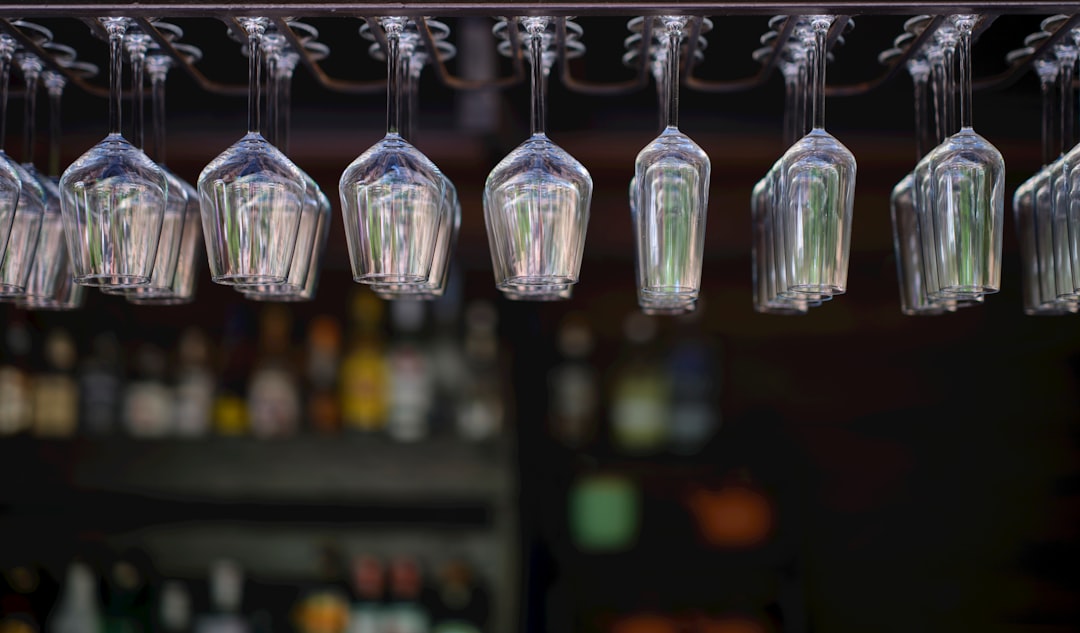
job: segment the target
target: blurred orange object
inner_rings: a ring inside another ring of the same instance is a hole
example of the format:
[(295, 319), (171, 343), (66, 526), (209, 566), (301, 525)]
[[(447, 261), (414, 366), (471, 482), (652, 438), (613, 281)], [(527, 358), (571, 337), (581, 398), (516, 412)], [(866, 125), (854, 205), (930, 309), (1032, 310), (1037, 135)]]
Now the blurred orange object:
[(688, 504), (696, 519), (703, 538), (710, 544), (721, 547), (749, 547), (761, 544), (767, 539), (772, 529), (773, 517), (772, 504), (766, 496), (747, 484), (735, 483), (725, 485), (718, 489), (699, 489), (690, 494)]
[(696, 630), (699, 633), (767, 633), (769, 629), (764, 624), (753, 618), (744, 616), (731, 616), (714, 619), (708, 619), (701, 622)]
[(678, 627), (673, 619), (654, 614), (636, 614), (617, 621), (612, 628), (612, 633), (678, 633)]

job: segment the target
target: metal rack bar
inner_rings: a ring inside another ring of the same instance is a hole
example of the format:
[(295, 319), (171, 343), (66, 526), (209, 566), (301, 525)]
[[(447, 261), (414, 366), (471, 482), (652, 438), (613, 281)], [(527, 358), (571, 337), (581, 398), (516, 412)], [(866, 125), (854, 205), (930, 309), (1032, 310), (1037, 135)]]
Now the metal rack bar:
[[(112, 15), (151, 17), (166, 15), (172, 17), (240, 15), (255, 15), (272, 17), (385, 15), (434, 16), (472, 15), (485, 16), (507, 13), (508, 4), (473, 0), (377, 0), (302, 0), (223, 3), (218, 0), (153, 0), (136, 4), (121, 1), (73, 0), (51, 3), (16, 1), (0, 6), (0, 17), (28, 16), (41, 17), (103, 16)], [(950, 1), (930, 4), (913, 0), (773, 0), (682, 1), (667, 3), (658, 3), (645, 0), (561, 0), (542, 2), (525, 0), (511, 4), (514, 14), (578, 15), (605, 15), (612, 16), (672, 13), (692, 15), (759, 15), (825, 13), (852, 15), (857, 14), (986, 13), (1073, 13), (1076, 8), (1075, 2), (1032, 0), (982, 0), (973, 4), (962, 4)]]

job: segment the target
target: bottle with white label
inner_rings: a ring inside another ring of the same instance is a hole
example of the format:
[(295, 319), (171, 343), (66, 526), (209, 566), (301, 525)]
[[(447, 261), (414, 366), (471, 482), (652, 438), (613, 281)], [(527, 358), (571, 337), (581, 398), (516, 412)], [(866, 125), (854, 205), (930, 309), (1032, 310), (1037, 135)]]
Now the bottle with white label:
[(68, 567), (66, 578), (58, 598), (45, 623), (46, 633), (101, 633), (103, 621), (102, 610), (99, 599), (97, 581), (90, 567), (81, 561), (74, 561)]
[(248, 388), (248, 410), (251, 432), (255, 436), (261, 438), (280, 438), (295, 435), (299, 427), (301, 412), (301, 401), (299, 383), (291, 357), (291, 343), (290, 339), (291, 323), (287, 310), (280, 306), (268, 306), (264, 309), (262, 320), (260, 354), (250, 378)]
[(593, 346), (593, 337), (587, 321), (581, 315), (568, 315), (561, 324), (558, 334), (558, 347), (562, 360), (549, 374), (550, 404), (550, 424), (552, 436), (570, 448), (581, 448), (588, 444), (595, 434), (597, 401), (597, 379), (588, 358)]
[(218, 560), (211, 565), (209, 586), (210, 594), (210, 610), (196, 619), (195, 633), (249, 633), (250, 629), (246, 620), (241, 614), (244, 584), (244, 575), (242, 567), (233, 560)]
[(425, 303), (418, 301), (396, 301), (391, 303), (390, 315), (394, 340), (388, 355), (389, 375), (389, 407), (386, 433), (392, 438), (399, 441), (416, 441), (428, 435), (435, 387), (432, 364), (421, 336), (424, 323)]
[(73, 374), (73, 370), (76, 364), (76, 349), (74, 340), (64, 329), (54, 329), (46, 336), (44, 344), (44, 369), (35, 376), (33, 383), (33, 426), (34, 434), (40, 437), (57, 438), (68, 438), (74, 436), (77, 430), (79, 405), (79, 389)]
[(211, 414), (214, 400), (215, 384), (214, 376), (210, 368), (210, 354), (209, 341), (202, 331), (196, 328), (189, 328), (181, 335), (178, 351), (178, 367), (176, 375), (174, 418), (174, 432), (177, 436), (189, 438), (203, 437), (209, 434), (211, 426)]
[(173, 426), (173, 391), (165, 381), (166, 361), (165, 356), (161, 349), (145, 342), (139, 348), (135, 355), (133, 376), (125, 391), (123, 410), (124, 426), (131, 436), (141, 438), (160, 438), (171, 434)]
[(32, 343), (31, 333), (25, 321), (20, 316), (14, 316), (5, 329), (0, 350), (0, 435), (12, 435), (28, 431), (32, 422), (32, 400), (28, 364)]

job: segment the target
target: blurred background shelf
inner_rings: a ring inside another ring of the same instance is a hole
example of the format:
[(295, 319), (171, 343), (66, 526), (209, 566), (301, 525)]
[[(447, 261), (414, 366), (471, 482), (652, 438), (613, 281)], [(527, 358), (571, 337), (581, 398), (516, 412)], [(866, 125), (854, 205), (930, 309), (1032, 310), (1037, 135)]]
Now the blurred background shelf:
[[(69, 485), (82, 490), (142, 495), (174, 499), (212, 502), (239, 501), (305, 505), (364, 503), (393, 506), (474, 504), (496, 504), (514, 493), (509, 468), (511, 440), (504, 438), (479, 445), (451, 439), (429, 439), (403, 445), (381, 437), (296, 437), (279, 440), (231, 438), (140, 440), (121, 438), (89, 438), (49, 441), (18, 437), (0, 442), (0, 477), (7, 481), (34, 481), (36, 487)], [(23, 486), (5, 486), (0, 498), (10, 501), (25, 493)]]

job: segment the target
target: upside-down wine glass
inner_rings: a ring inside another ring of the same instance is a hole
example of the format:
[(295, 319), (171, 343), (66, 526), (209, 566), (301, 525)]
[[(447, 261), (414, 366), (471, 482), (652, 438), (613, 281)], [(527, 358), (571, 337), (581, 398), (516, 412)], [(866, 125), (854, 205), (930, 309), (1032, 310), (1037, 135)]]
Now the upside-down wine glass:
[[(461, 207), (454, 184), (443, 174), (444, 180), (443, 218), (440, 226), (430, 272), (427, 280), (422, 283), (410, 284), (374, 283), (372, 287), (376, 295), (386, 300), (401, 299), (432, 300), (442, 296), (449, 278), (450, 262), (457, 240), (461, 218)], [(409, 143), (413, 141), (415, 114), (417, 108), (419, 79), (423, 69), (430, 57), (414, 21), (410, 20), (401, 35), (400, 46), (400, 56), (406, 95), (402, 105), (401, 124), (401, 134)], [(446, 58), (455, 51), (448, 43), (440, 39), (435, 44), (443, 48), (435, 53)], [(445, 28), (439, 23), (428, 20), (428, 27)], [(381, 53), (376, 43), (374, 49)]]
[(275, 284), (285, 282), (290, 270), (307, 188), (303, 173), (282, 152), (263, 137), (260, 131), (259, 82), (260, 66), (259, 62), (260, 40), (270, 20), (256, 17), (238, 19), (246, 32), (249, 58), (248, 133), (207, 165), (198, 178), (204, 239), (213, 282), (226, 285)]
[[(1045, 259), (1040, 256), (1040, 229), (1036, 215), (1036, 196), (1040, 196), (1042, 205), (1050, 206), (1049, 187), (1045, 185), (1051, 172), (1050, 167), (1062, 146), (1060, 130), (1061, 119), (1059, 107), (1061, 103), (1057, 90), (1060, 73), (1058, 60), (1048, 57), (1033, 60), (1033, 66), (1040, 80), (1043, 110), (1042, 115), (1042, 168), (1016, 189), (1013, 199), (1013, 211), (1019, 242), (1022, 271), (1023, 310), (1026, 315), (1057, 315), (1069, 313), (1068, 304), (1056, 300), (1058, 286), (1049, 279), (1054, 270), (1044, 270)], [(1044, 297), (1053, 297), (1048, 303)]]
[[(780, 285), (786, 278), (786, 267), (780, 264), (776, 246), (782, 243), (775, 225), (775, 186), (780, 161), (777, 161), (765, 176), (754, 185), (751, 198), (752, 239), (751, 246), (753, 302), (755, 312), (778, 315), (805, 315), (811, 307), (821, 305), (821, 300), (810, 301), (784, 297), (779, 294)], [(796, 20), (789, 41), (782, 44), (778, 66), (784, 79), (785, 96), (783, 139), (786, 148), (807, 132), (807, 61), (806, 48), (802, 43), (805, 25), (792, 15), (783, 19)]]
[[(924, 316), (939, 315), (956, 309), (955, 301), (944, 300), (936, 301), (928, 294), (923, 273), (922, 256), (914, 190), (914, 173), (908, 173), (894, 188), (890, 197), (890, 206), (893, 234), (894, 253), (896, 261), (902, 313), (909, 316)], [(932, 65), (922, 54), (909, 59), (906, 65), (913, 82), (914, 95), (916, 162), (923, 157), (929, 135), (930, 123), (927, 116), (927, 89)]]
[(938, 287), (938, 294), (945, 298), (969, 298), (998, 292), (1000, 284), (1000, 263), (1004, 192), (1004, 161), (996, 148), (972, 129), (971, 108), (971, 34), (979, 16), (964, 14), (948, 18), (959, 36), (959, 97), (960, 129), (922, 159), (916, 168), (915, 184), (916, 194), (929, 204), (919, 210), (925, 241), (929, 227), (931, 257), (922, 263), (928, 271), (934, 268)]
[(685, 308), (697, 300), (700, 288), (711, 165), (708, 157), (700, 147), (678, 129), (678, 109), (680, 50), (688, 19), (684, 16), (661, 16), (657, 20), (661, 28), (664, 65), (665, 125), (659, 136), (639, 153), (635, 162), (635, 211), (632, 215), (637, 265), (638, 300), (642, 308)]
[(360, 283), (423, 284), (429, 280), (440, 227), (444, 219), (445, 178), (436, 165), (400, 135), (402, 66), (400, 62), (400, 38), (407, 21), (405, 17), (384, 17), (380, 21), (386, 37), (388, 76), (387, 133), (381, 140), (358, 157), (342, 174), (339, 185), (343, 217), (354, 280)]
[(780, 288), (781, 296), (814, 300), (845, 293), (846, 285), (856, 170), (855, 158), (848, 149), (824, 129), (824, 97), (827, 35), (834, 16), (817, 15), (808, 17), (813, 43), (809, 50), (812, 67), (811, 109), (813, 128), (789, 149), (779, 161), (776, 224), (783, 236), (782, 261), (786, 267), (786, 288)]
[[(1039, 181), (1035, 191), (1034, 204), (1036, 252), (1040, 270), (1040, 301), (1048, 306), (1074, 304), (1079, 300), (1072, 283), (1073, 276), (1068, 221), (1069, 191), (1064, 150), (1072, 145), (1073, 78), (1078, 52), (1077, 45), (1064, 39), (1054, 46), (1054, 55), (1058, 64), (1059, 79), (1057, 83), (1059, 95), (1058, 130), (1059, 158), (1046, 169), (1046, 177)], [(1061, 17), (1055, 16), (1043, 22), (1044, 27), (1049, 21)]]
[[(3, 151), (3, 143), (0, 142), (0, 256), (3, 256), (6, 250), (12, 225), (14, 221), (22, 187), (22, 181), (14, 166), (16, 162), (9, 159)], [(15, 49), (15, 42), (10, 36), (0, 35), (0, 141), (6, 133), (6, 108), (11, 59)]]
[(109, 135), (68, 167), (61, 179), (60, 186), (65, 232), (77, 282), (89, 286), (135, 286), (150, 283), (166, 206), (169, 182), (161, 169), (121, 135), (121, 99), (122, 43), (129, 20), (125, 18), (99, 18), (109, 36), (110, 66)]
[[(0, 121), (0, 161), (8, 163), (20, 182), (20, 191), (14, 211), (14, 218), (8, 230), (7, 241), (0, 264), (0, 299), (14, 300), (24, 295), (37, 246), (40, 229), (45, 209), (44, 191), (34, 175), (3, 151), (5, 145), (6, 102), (14, 42), (7, 34), (0, 34), (0, 79), (3, 83), (0, 93), (0, 100), (6, 101), (0, 107), (0, 115), (5, 121)], [(40, 70), (31, 73), (35, 83)], [(24, 58), (20, 53), (20, 60)]]
[[(181, 305), (193, 301), (201, 262), (204, 243), (198, 191), (186, 181), (180, 178), (167, 167), (165, 100), (166, 78), (173, 61), (169, 55), (152, 50), (146, 59), (146, 69), (151, 81), (152, 143), (154, 160), (170, 178), (170, 186), (181, 187), (186, 194), (186, 204), (177, 259), (172, 278), (168, 285), (159, 291), (151, 293), (132, 292), (127, 295), (129, 302), (140, 305)], [(196, 60), (202, 53), (198, 49), (174, 42), (173, 47), (190, 60)]]
[[(328, 237), (331, 217), (331, 206), (329, 200), (310, 176), (304, 171), (306, 189), (300, 226), (288, 277), (284, 283), (236, 287), (249, 299), (260, 301), (295, 302), (312, 300), (317, 289), (323, 254)], [(275, 32), (265, 34), (263, 40), (263, 53), (267, 61), (268, 94), (267, 109), (270, 129), (274, 130), (273, 141), (287, 156), (289, 150), (290, 86), (299, 55), (288, 46), (284, 35)]]
[(527, 299), (538, 293), (544, 298), (563, 292), (578, 281), (591, 202), (592, 178), (578, 161), (548, 138), (545, 132), (545, 84), (553, 58), (545, 55), (545, 32), (554, 17), (517, 17), (515, 21), (523, 30), (531, 68), (531, 136), (502, 160), (489, 175), (484, 188), (484, 210), (497, 287), (509, 298)]
[[(167, 179), (166, 205), (151, 277), (149, 283), (129, 288), (102, 288), (103, 293), (147, 298), (171, 296), (189, 204), (189, 186), (161, 165), (159, 161), (154, 161)], [(124, 42), (130, 62), (132, 79), (133, 109), (132, 141), (135, 146), (145, 152), (145, 105), (144, 78), (147, 52), (151, 42), (150, 36), (136, 29), (130, 29), (125, 33)]]
[[(1080, 295), (1080, 143), (1072, 147), (1058, 162), (1061, 164), (1060, 172), (1063, 176), (1062, 181), (1057, 187), (1065, 190), (1066, 194), (1059, 209), (1055, 209), (1055, 214), (1061, 213), (1067, 216), (1067, 229), (1073, 291), (1075, 295)], [(1074, 48), (1080, 48), (1080, 28), (1076, 28), (1070, 34), (1073, 40)], [(1075, 121), (1070, 120), (1068, 124), (1073, 125)]]
[[(26, 84), (24, 144), (24, 168), (35, 178), (42, 190), (44, 208), (34, 256), (24, 293), (16, 299), (16, 304), (25, 309), (54, 310), (69, 310), (82, 306), (83, 286), (73, 283), (64, 235), (59, 188), (52, 178), (44, 175), (33, 166), (36, 141), (36, 98), (43, 68), (40, 59), (28, 53), (21, 53), (18, 59)], [(45, 72), (44, 79), (50, 95), (62, 91), (65, 79), (59, 73)], [(59, 132), (57, 120), (50, 141), (51, 151), (59, 152)], [(52, 104), (57, 118), (59, 106), (55, 99)]]

